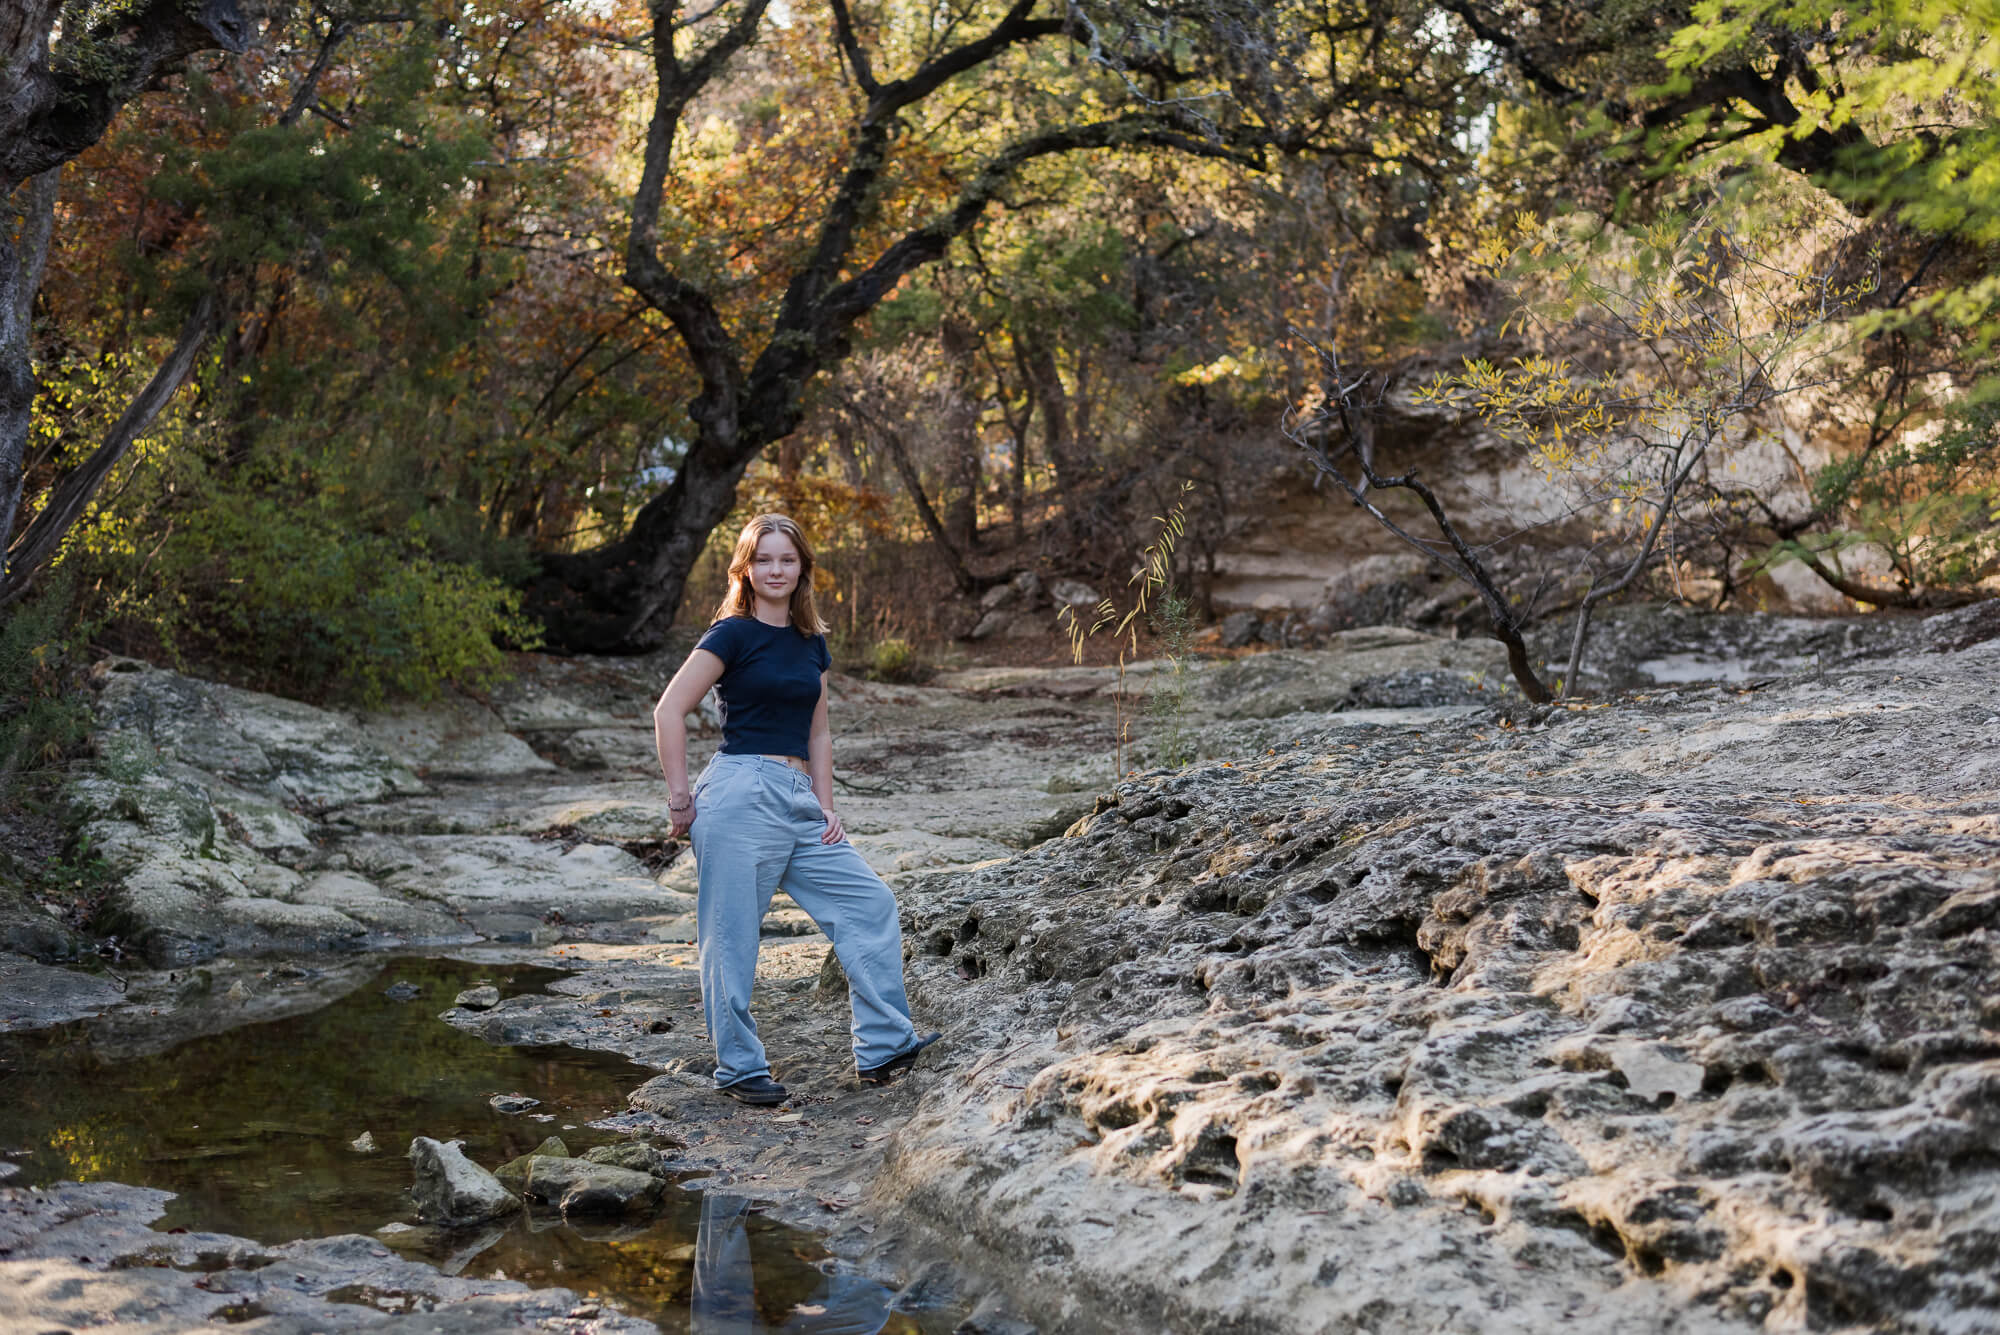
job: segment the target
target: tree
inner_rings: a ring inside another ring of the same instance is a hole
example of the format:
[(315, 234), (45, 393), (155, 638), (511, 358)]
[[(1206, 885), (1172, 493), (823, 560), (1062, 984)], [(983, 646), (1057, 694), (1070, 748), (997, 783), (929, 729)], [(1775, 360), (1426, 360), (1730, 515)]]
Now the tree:
[[(1519, 223), (1520, 242), (1503, 272), (1520, 296), (1513, 322), (1529, 342), (1526, 354), (1505, 365), (1477, 357), (1416, 387), (1413, 402), (1475, 415), (1539, 475), (1548, 493), (1541, 513), (1518, 520), (1568, 541), (1525, 593), (1502, 586), (1492, 553), (1521, 534), (1473, 536), (1415, 469), (1386, 473), (1374, 462), (1374, 420), (1384, 410), (1396, 373), (1346, 365), (1331, 341), (1318, 405), (1287, 429), (1315, 466), (1372, 518), (1476, 592), (1522, 693), (1538, 703), (1575, 690), (1595, 608), (1640, 584), (1649, 571), (1708, 538), (1718, 497), (1741, 490), (1722, 479), (1744, 448), (1770, 433), (1779, 402), (1842, 382), (1854, 345), (1843, 319), (1876, 285), (1777, 261), (1792, 230), (1740, 231), (1713, 215), (1689, 219), (1667, 216), (1638, 231), (1616, 228), (1591, 215)], [(1562, 612), (1573, 614), (1569, 653), (1553, 693), (1537, 672), (1523, 631)], [(1370, 493), (1400, 490), (1420, 499), (1428, 534), (1387, 513)]]
[[(55, 199), (55, 172), (101, 138), (120, 108), (197, 51), (243, 51), (249, 42), (250, 23), (235, 0), (135, 0), (131, 3), (91, 6), (59, 0), (23, 0), (0, 12), (0, 552), (11, 540), (21, 496), (22, 470), (35, 391), (31, 337), (32, 305), (47, 253)], [(53, 40), (59, 22), (64, 26), (60, 41)]]
[[(1445, 58), (1452, 41), (1414, 26), (1421, 9), (1374, 2), (1298, 9), (1239, 0), (1056, 6), (1039, 0), (860, 9), (843, 0), (793, 8), (783, 32), (771, 32), (768, 0), (749, 0), (684, 21), (677, 0), (655, 0), (650, 35), (633, 42), (650, 53), (656, 82), (642, 172), (631, 202), (625, 281), (672, 326), (701, 386), (686, 408), (689, 435), (670, 484), (639, 509), (625, 535), (594, 550), (546, 554), (530, 599), (555, 643), (577, 650), (628, 651), (655, 646), (675, 615), (689, 572), (752, 460), (799, 425), (809, 384), (848, 353), (855, 325), (917, 269), (936, 261), (1043, 162), (1085, 152), (1160, 152), (1260, 168), (1277, 152), (1323, 152), (1364, 173), (1399, 155), (1382, 130), (1405, 119), (1423, 122), (1422, 143), (1459, 108), (1460, 62)], [(837, 114), (839, 149), (815, 180), (787, 181), (797, 221), (786, 221), (791, 247), (764, 246), (761, 255), (783, 266), (753, 275), (779, 292), (765, 310), (724, 311), (743, 278), (702, 264), (687, 220), (662, 210), (690, 144), (689, 110), (721, 88), (726, 70), (760, 39), (774, 46), (812, 42), (847, 81)]]

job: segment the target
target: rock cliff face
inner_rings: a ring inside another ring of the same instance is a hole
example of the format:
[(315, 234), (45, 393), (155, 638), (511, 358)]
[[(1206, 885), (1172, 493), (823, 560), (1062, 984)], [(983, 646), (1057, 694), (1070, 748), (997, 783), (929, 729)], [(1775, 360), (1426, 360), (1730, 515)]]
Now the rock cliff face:
[(1954, 654), (1886, 656), (1752, 687), (1691, 688), (1600, 707), (1469, 714), (1387, 726), (1331, 715), (1209, 727), (1204, 753), (1249, 739), (1254, 755), (1127, 781), (1061, 838), (998, 865), (921, 879), (905, 891), (913, 998), (932, 1017), (951, 1017), (950, 1045), (878, 1184), (878, 1202), (970, 1243), (1052, 1329), (1359, 1330), (1721, 1329), (1766, 1324), (1949, 1331), (2000, 1328), (2000, 642)]

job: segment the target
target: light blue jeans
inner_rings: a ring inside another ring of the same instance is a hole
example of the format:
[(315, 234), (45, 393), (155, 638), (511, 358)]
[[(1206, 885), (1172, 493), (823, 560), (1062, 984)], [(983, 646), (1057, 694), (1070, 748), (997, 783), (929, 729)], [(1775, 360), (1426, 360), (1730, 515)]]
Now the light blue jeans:
[(861, 1069), (881, 1065), (906, 1051), (916, 1042), (904, 985), (901, 933), (894, 895), (849, 842), (822, 844), (825, 821), (807, 775), (780, 761), (756, 755), (716, 754), (693, 787), (697, 815), (690, 832), (698, 872), (697, 939), (705, 1021), (718, 1058), (714, 1080), (719, 1087), (770, 1072), (750, 1006), (762, 921), (776, 890), (782, 888), (831, 940), (849, 982), (854, 1060)]
[[(758, 1311), (753, 1253), (796, 1265), (789, 1255), (791, 1244), (772, 1226), (755, 1240), (749, 1230), (753, 1201), (707, 1190), (703, 1195), (693, 1274), (690, 1330), (693, 1335), (849, 1335), (878, 1335), (891, 1315), (893, 1294), (882, 1286), (853, 1273), (838, 1270), (826, 1276), (807, 1300), (794, 1305), (780, 1326), (766, 1325)], [(790, 1297), (798, 1287), (786, 1287), (783, 1296)]]

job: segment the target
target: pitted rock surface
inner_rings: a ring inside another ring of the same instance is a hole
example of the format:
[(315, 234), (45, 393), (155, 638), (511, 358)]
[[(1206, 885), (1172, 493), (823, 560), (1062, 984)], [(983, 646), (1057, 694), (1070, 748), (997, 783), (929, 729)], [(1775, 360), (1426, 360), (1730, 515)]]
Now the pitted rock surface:
[(233, 1236), (199, 1232), (158, 1232), (148, 1226), (164, 1213), (167, 1193), (109, 1183), (63, 1183), (40, 1189), (0, 1188), (0, 1330), (36, 1332), (49, 1330), (186, 1331), (249, 1323), (254, 1330), (342, 1332), (414, 1329), (452, 1335), (528, 1330), (564, 1335), (583, 1330), (604, 1335), (650, 1335), (655, 1326), (606, 1307), (586, 1323), (570, 1319), (580, 1306), (579, 1294), (563, 1289), (533, 1289), (515, 1281), (448, 1276), (432, 1265), (401, 1259), (375, 1238), (347, 1235), (272, 1246)]
[(1063, 838), (986, 869), (920, 879), (905, 892), (912, 992), (924, 1014), (952, 1018), (940, 1074), (899, 1139), (878, 1190), (884, 1207), (915, 1210), (942, 1232), (967, 1231), (1023, 1293), (1060, 1294), (1138, 1327), (1273, 1330), (1729, 1329), (1757, 1324), (1947, 1331), (2000, 1328), (2000, 697), (2000, 643), (1952, 655), (1871, 659), (1750, 691), (1714, 687), (1591, 707), (1259, 736), (1263, 753), (1124, 783)]
[[(576, 971), (549, 991), (443, 1017), (496, 1043), (558, 1042), (622, 1052), (666, 1072), (633, 1091), (633, 1118), (684, 1137), (674, 1166), (771, 1200), (776, 1215), (827, 1228), (842, 1255), (950, 1257), (1052, 1331), (1733, 1330), (1762, 1325), (1953, 1332), (2000, 1328), (2000, 967), (2000, 648), (1981, 613), (1901, 622), (1609, 616), (1584, 677), (1643, 692), (1561, 710), (1524, 707), (1488, 645), (1374, 628), (1198, 671), (1187, 725), (1201, 761), (1112, 781), (1158, 755), (1144, 728), (1121, 750), (1114, 669), (980, 669), (910, 688), (835, 679), (842, 808), (858, 848), (899, 889), (918, 1021), (948, 1036), (887, 1090), (854, 1081), (840, 989), (818, 985), (826, 944), (782, 899), (759, 965), (758, 1014), (797, 1109), (777, 1115), (716, 1098), (695, 993), (690, 869), (669, 844), (646, 712), (670, 664), (538, 661), (489, 704), (353, 718), (126, 664), (101, 691), (99, 762), (72, 793), (119, 884), (108, 920), (166, 964), (212, 955), (491, 941)], [(159, 1006), (198, 977), (216, 1024), (255, 1018), (254, 966), (219, 957), (192, 974), (137, 975), (122, 1009)], [(1124, 677), (1139, 692), (1163, 664), (1136, 664)]]

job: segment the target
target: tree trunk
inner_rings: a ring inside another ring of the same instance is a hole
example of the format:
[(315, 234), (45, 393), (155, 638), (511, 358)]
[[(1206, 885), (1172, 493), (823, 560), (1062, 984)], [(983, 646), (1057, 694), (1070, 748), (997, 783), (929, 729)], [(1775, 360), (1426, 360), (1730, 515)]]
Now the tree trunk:
[(954, 537), (947, 524), (940, 521), (923, 488), (920, 476), (899, 433), (891, 429), (885, 429), (880, 433), (884, 447), (915, 506), (926, 531), (945, 558), (952, 571), (955, 585), (963, 595), (975, 591), (976, 584), (965, 562), (963, 551), (954, 541)]
[(749, 364), (712, 293), (676, 271), (662, 244), (661, 210), (683, 114), (758, 32), (772, 0), (746, 0), (722, 30), (698, 45), (691, 41), (677, 0), (650, 4), (655, 92), (641, 172), (632, 197), (624, 282), (673, 326), (701, 387), (687, 409), (695, 438), (669, 486), (641, 509), (626, 536), (589, 552), (548, 554), (528, 591), (527, 610), (541, 619), (552, 647), (584, 652), (645, 652), (662, 644), (708, 534), (729, 513), (741, 476), (763, 448), (790, 435), (802, 419), (804, 394), (814, 377), (848, 356), (854, 326), (909, 274), (942, 258), (1024, 167), (1043, 158), (1085, 151), (1150, 147), (1261, 168), (1266, 140), (1258, 133), (1238, 141), (1193, 129), (1179, 110), (1140, 109), (1023, 135), (976, 164), (948, 205), (857, 264), (867, 220), (879, 210), (896, 129), (910, 110), (974, 69), (1035, 43), (1076, 40), (1070, 17), (1036, 17), (1037, 0), (1012, 0), (989, 28), (933, 54), (903, 77), (879, 80), (844, 0), (830, 0), (840, 58), (859, 94), (834, 188), (826, 199), (814, 242), (788, 277), (768, 339)]
[(978, 502), (983, 474), (976, 408), (970, 374), (977, 341), (972, 331), (955, 322), (947, 322), (942, 330), (941, 345), (946, 364), (946, 380), (952, 396), (942, 426), (946, 441), (947, 456), (946, 483), (949, 496), (943, 521), (950, 544), (958, 553), (975, 551), (978, 540)]
[(1068, 401), (1052, 347), (1038, 339), (1023, 339), (1017, 345), (1021, 368), (1041, 415), (1044, 454), (1055, 474), (1058, 492), (1068, 496), (1081, 482), (1081, 467), (1072, 453), (1069, 436)]
[(234, 0), (136, 0), (132, 3), (76, 10), (61, 39), (65, 60), (50, 60), (50, 36), (62, 5), (46, 0), (0, 5), (0, 198), (11, 194), (19, 184), (69, 161), (98, 141), (119, 109), (194, 52), (218, 49), (239, 53), (247, 49), (251, 25)]
[(543, 554), (540, 573), (527, 590), (526, 606), (542, 621), (551, 642), (575, 653), (647, 653), (661, 646), (682, 599), (688, 578), (711, 533), (734, 508), (737, 485), (759, 451), (779, 436), (767, 436), (748, 449), (739, 435), (734, 453), (716, 444), (714, 431), (702, 431), (670, 484), (642, 508), (625, 537), (587, 552)]
[[(32, 321), (34, 299), (39, 287), (51, 236), (59, 169), (51, 169), (27, 181), (7, 202), (8, 208), (19, 208), (19, 214), (0, 219), (0, 552), (4, 552), (13, 530), (21, 497), (27, 445), (36, 390)], [(0, 578), (8, 572), (0, 557)]]
[(29, 591), (43, 569), (55, 557), (71, 527), (82, 517), (101, 483), (155, 419), (189, 376), (198, 355), (217, 331), (217, 300), (212, 290), (204, 295), (184, 323), (174, 348), (85, 463), (63, 475), (32, 522), (8, 551), (5, 578), (0, 581), (0, 609), (12, 604)]
[(1964, 606), (1980, 600), (1984, 595), (1974, 589), (1939, 588), (1921, 585), (1910, 587), (1880, 584), (1850, 576), (1829, 565), (1814, 552), (1798, 547), (1793, 550), (1800, 562), (1831, 587), (1848, 598), (1882, 607), (1919, 610), (1931, 610)]
[(1009, 494), (1011, 518), (1015, 541), (1019, 543), (1025, 532), (1024, 513), (1026, 486), (1028, 418), (1032, 412), (1031, 404), (1016, 428), (1010, 421), (1010, 433), (1013, 443)]

